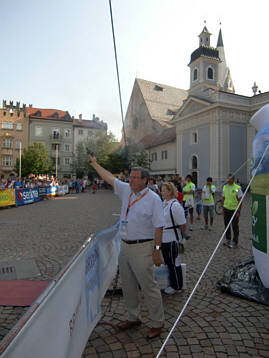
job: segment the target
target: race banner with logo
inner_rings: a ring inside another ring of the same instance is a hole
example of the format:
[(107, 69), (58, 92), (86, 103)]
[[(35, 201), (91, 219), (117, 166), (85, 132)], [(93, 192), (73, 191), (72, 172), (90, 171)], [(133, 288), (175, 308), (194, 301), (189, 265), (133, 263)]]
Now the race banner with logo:
[(36, 202), (40, 200), (38, 188), (34, 188), (32, 189), (28, 188), (26, 189), (17, 189), (15, 190), (16, 200), (16, 205), (20, 206), (23, 205), (30, 204)]
[(13, 189), (2, 189), (4, 190), (0, 190), (0, 207), (3, 207), (8, 206), (15, 205), (15, 190)]
[(47, 188), (45, 187), (38, 187), (38, 190), (40, 199), (42, 199), (46, 197), (47, 193)]
[(114, 226), (91, 237), (69, 264), (37, 300), (0, 344), (0, 358), (16, 358), (20, 357), (35, 358), (46, 358), (50, 357), (65, 358), (80, 358), (91, 333), (101, 317), (101, 302), (117, 270), (118, 257), (120, 246), (120, 241), (118, 233), (118, 225)]

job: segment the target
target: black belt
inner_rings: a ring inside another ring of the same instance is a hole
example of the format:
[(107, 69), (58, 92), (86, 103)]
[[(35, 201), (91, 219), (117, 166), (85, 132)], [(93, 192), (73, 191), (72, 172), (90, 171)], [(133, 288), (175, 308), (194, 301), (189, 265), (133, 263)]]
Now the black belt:
[(128, 244), (132, 244), (143, 243), (149, 241), (153, 241), (153, 239), (143, 239), (141, 240), (121, 240), (125, 243)]

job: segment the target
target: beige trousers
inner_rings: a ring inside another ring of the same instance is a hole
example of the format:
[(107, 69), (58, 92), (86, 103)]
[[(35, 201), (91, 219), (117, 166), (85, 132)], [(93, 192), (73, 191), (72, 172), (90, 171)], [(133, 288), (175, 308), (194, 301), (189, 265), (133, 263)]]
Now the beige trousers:
[(152, 327), (156, 328), (162, 326), (164, 321), (164, 314), (161, 293), (156, 281), (154, 279), (154, 267), (152, 257), (154, 244), (154, 240), (148, 242), (133, 244), (127, 244), (121, 241), (121, 249), (119, 257), (119, 266), (123, 292), (126, 308), (128, 312), (128, 318), (131, 322), (140, 319), (140, 294), (139, 285), (140, 285), (149, 313), (150, 322)]

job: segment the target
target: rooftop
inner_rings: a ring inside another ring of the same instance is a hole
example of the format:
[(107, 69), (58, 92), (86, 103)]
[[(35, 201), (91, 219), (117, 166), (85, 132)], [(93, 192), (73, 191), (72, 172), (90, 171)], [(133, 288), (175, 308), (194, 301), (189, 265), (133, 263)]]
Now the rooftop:
[[(188, 92), (185, 90), (170, 86), (137, 78), (136, 80), (142, 93), (144, 99), (152, 119), (159, 121), (162, 125), (166, 125), (165, 121), (170, 121), (174, 115), (181, 106), (185, 98), (187, 98)], [(170, 125), (168, 122), (168, 126)]]
[(65, 111), (54, 109), (46, 109), (30, 107), (26, 107), (26, 110), (29, 115), (30, 118), (33, 119), (38, 119), (55, 120), (59, 120), (72, 122), (72, 119), (68, 112), (69, 111)]

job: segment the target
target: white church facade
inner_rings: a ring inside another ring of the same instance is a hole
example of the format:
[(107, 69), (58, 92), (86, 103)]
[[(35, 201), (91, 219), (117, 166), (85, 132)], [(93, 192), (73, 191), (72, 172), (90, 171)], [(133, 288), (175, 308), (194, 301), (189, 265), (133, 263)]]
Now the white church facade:
[[(269, 92), (257, 93), (257, 86), (253, 87), (254, 95), (250, 97), (236, 94), (230, 71), (226, 63), (222, 34), (220, 29), (216, 48), (210, 45), (210, 34), (205, 25), (199, 37), (199, 46), (191, 55), (189, 66), (190, 70), (190, 87), (188, 91), (180, 90), (182, 104), (176, 101), (172, 112), (167, 108), (166, 114), (176, 112), (169, 118), (163, 118), (161, 112), (158, 118), (158, 124), (162, 124), (162, 119), (168, 127), (163, 130), (161, 135), (154, 130), (143, 138), (132, 131), (131, 138), (139, 138), (139, 143), (148, 151), (151, 162), (151, 175), (169, 174), (192, 175), (196, 184), (200, 186), (204, 184), (207, 177), (212, 176), (215, 183), (219, 188), (229, 173), (236, 173), (236, 177), (242, 183), (247, 183), (249, 179), (251, 145), (256, 131), (249, 123), (251, 116), (261, 107), (269, 102)], [(132, 124), (132, 115), (126, 118), (129, 127), (139, 129)], [(140, 117), (138, 121), (142, 122), (150, 120)], [(134, 111), (135, 102), (130, 100)], [(172, 134), (173, 128), (174, 126), (176, 131)], [(170, 131), (166, 138), (165, 133)], [(148, 107), (145, 100), (144, 105)]]

